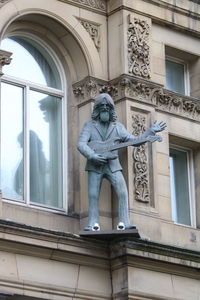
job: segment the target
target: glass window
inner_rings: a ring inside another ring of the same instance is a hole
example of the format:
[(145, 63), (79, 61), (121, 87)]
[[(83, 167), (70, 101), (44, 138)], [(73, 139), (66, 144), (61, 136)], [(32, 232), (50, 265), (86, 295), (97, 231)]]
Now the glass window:
[(190, 179), (190, 167), (189, 152), (187, 151), (176, 149), (170, 148), (170, 182), (171, 188), (172, 210), (172, 217), (174, 221), (178, 223), (187, 225), (191, 226), (191, 207), (190, 200), (191, 196)]
[(11, 64), (4, 69), (4, 76), (2, 77), (1, 100), (1, 187), (4, 199), (13, 200), (28, 204), (52, 207), (62, 209), (63, 207), (63, 174), (62, 159), (63, 153), (62, 148), (63, 140), (62, 122), (63, 93), (60, 89), (61, 85), (61, 81), (59, 73), (53, 60), (45, 49), (35, 41), (20, 37), (16, 37), (3, 40), (2, 46), (5, 50), (13, 52), (13, 60)]
[(22, 37), (11, 37), (13, 38), (8, 38), (2, 41), (1, 48), (13, 53), (12, 58), (12, 63), (4, 67), (4, 74), (8, 75), (23, 79), (51, 87), (61, 89), (61, 82), (59, 74), (56, 66), (53, 60), (46, 50), (38, 43), (33, 40)]
[(186, 82), (185, 65), (182, 63), (177, 62), (167, 59), (166, 62), (166, 88), (172, 91), (183, 94), (186, 94)]

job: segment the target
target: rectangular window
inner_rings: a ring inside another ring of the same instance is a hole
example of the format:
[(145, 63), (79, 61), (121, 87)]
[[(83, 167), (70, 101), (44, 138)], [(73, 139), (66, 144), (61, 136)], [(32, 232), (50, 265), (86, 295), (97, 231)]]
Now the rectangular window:
[(63, 143), (62, 132), (62, 98), (57, 95), (53, 95), (44, 91), (36, 91), (30, 87), (26, 87), (2, 82), (1, 99), (1, 187), (4, 199), (21, 202), (25, 204), (41, 206), (50, 208), (63, 209), (63, 154), (62, 147)]
[(170, 181), (171, 189), (172, 211), (172, 217), (174, 222), (190, 226), (194, 226), (194, 219), (193, 215), (194, 209), (192, 203), (194, 203), (194, 196), (192, 184), (193, 179), (192, 163), (192, 151), (178, 148), (170, 148)]
[(188, 77), (187, 66), (184, 62), (167, 58), (166, 61), (166, 88), (170, 90), (181, 94), (188, 95), (189, 93), (189, 82)]

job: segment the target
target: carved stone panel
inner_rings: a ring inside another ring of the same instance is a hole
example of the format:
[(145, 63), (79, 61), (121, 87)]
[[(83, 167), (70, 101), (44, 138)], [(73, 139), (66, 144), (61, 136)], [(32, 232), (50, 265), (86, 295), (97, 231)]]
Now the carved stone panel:
[(4, 73), (2, 72), (2, 68), (5, 64), (6, 65), (10, 64), (11, 60), (11, 57), (12, 53), (2, 50), (0, 50), (0, 78)]
[(82, 25), (86, 30), (89, 34), (93, 41), (98, 51), (100, 50), (100, 26), (95, 24), (88, 21), (79, 19), (79, 20)]
[(103, 12), (106, 12), (106, 0), (57, 0), (59, 1), (68, 3), (72, 2), (70, 3), (79, 4), (82, 6), (82, 5), (90, 8), (99, 10)]
[[(136, 147), (133, 148), (133, 166), (134, 176), (135, 196), (135, 200), (145, 203), (149, 203), (150, 201), (150, 189), (149, 176), (148, 159), (147, 144), (143, 144), (142, 146)], [(133, 135), (138, 136), (142, 134), (146, 129), (146, 124), (147, 120), (145, 116), (142, 114), (137, 113), (133, 113), (132, 118)]]
[(132, 18), (129, 14), (128, 36), (128, 72), (131, 74), (142, 77), (146, 79), (150, 78), (150, 61), (149, 42), (149, 38), (150, 28), (147, 22), (143, 20), (139, 20), (138, 18)]

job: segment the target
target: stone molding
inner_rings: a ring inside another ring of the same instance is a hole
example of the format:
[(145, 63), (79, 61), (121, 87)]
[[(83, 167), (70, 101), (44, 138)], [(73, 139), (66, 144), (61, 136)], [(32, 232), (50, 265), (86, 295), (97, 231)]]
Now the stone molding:
[(0, 8), (5, 4), (11, 0), (0, 0)]
[(150, 52), (149, 41), (150, 27), (148, 23), (144, 20), (141, 20), (137, 18), (135, 18), (130, 15), (128, 17), (128, 24), (129, 22), (127, 34), (128, 38), (128, 72), (133, 75), (142, 77), (146, 79), (150, 79)]
[(81, 24), (86, 30), (89, 34), (94, 43), (94, 44), (98, 51), (100, 50), (100, 25), (95, 24), (89, 21), (81, 19), (79, 19), (79, 21)]
[(11, 52), (3, 51), (5, 50), (0, 50), (0, 78), (4, 73), (2, 71), (2, 67), (5, 65), (11, 64), (10, 63), (12, 59), (11, 57), (12, 53)]
[(149, 104), (155, 107), (156, 109), (189, 119), (200, 121), (200, 102), (198, 99), (191, 97), (172, 92), (163, 88), (161, 85), (133, 76), (123, 74), (117, 78), (110, 81), (106, 81), (89, 76), (73, 85), (73, 90), (79, 104), (84, 104), (85, 101), (92, 100), (96, 97), (98, 93), (105, 92), (109, 93), (113, 97), (115, 101), (118, 101), (125, 98), (136, 101)]
[[(134, 178), (135, 200), (136, 200), (140, 202), (146, 203), (150, 202), (149, 173), (148, 163), (147, 144), (143, 144), (142, 146), (136, 147), (133, 148), (133, 164)], [(132, 134), (135, 136), (138, 136), (142, 134), (146, 129), (147, 118), (144, 114), (140, 114), (137, 112), (132, 114), (132, 126), (133, 130)]]
[[(81, 264), (85, 264), (85, 260), (87, 256), (90, 258), (87, 262), (88, 266), (94, 264), (93, 257), (96, 262), (95, 266), (100, 266), (103, 268), (108, 268), (107, 263), (109, 259), (113, 260), (122, 257), (128, 256), (144, 258), (147, 266), (147, 261), (152, 260), (154, 261), (154, 265), (160, 267), (160, 265), (155, 263), (155, 261), (167, 263), (174, 265), (174, 264), (191, 268), (195, 268), (196, 277), (200, 278), (200, 274), (196, 272), (196, 268), (200, 269), (200, 252), (189, 249), (185, 249), (178, 247), (159, 243), (142, 239), (136, 239), (128, 238), (122, 241), (121, 237), (117, 238), (112, 241), (86, 239), (82, 238), (78, 235), (70, 233), (50, 230), (45, 229), (2, 219), (0, 221), (0, 229), (1, 237), (0, 250), (15, 253), (40, 257), (47, 259), (52, 259)], [(74, 261), (68, 253), (75, 254)], [(43, 242), (38, 243), (38, 239)], [(15, 236), (15, 240), (13, 240), (13, 236)]]
[(83, 6), (100, 11), (106, 13), (107, 8), (106, 1), (107, 0), (57, 0), (59, 1), (71, 4), (76, 4), (82, 6)]

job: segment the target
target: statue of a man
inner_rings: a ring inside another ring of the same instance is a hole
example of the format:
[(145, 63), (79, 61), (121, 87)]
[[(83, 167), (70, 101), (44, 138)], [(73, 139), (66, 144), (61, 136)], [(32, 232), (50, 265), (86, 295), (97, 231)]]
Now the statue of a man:
[[(88, 187), (89, 209), (89, 215), (88, 226), (83, 229), (87, 231), (96, 230), (100, 230), (99, 221), (99, 211), (98, 207), (99, 197), (102, 180), (104, 177), (111, 183), (116, 193), (118, 200), (118, 224), (117, 229), (120, 230), (136, 228), (130, 223), (128, 211), (128, 193), (126, 184), (122, 172), (122, 168), (119, 161), (117, 150), (110, 151), (110, 155), (104, 151), (106, 147), (109, 148), (110, 141), (119, 146), (121, 143), (130, 142), (134, 145), (140, 145), (147, 141), (153, 141), (157, 140), (155, 134), (165, 129), (166, 125), (164, 122), (156, 123), (156, 122), (138, 138), (130, 134), (121, 123), (116, 122), (117, 117), (116, 114), (113, 100), (109, 94), (103, 93), (97, 96), (95, 100), (93, 111), (91, 116), (92, 120), (86, 123), (83, 128), (78, 141), (78, 150), (87, 158), (86, 171), (88, 171)], [(95, 145), (103, 145), (103, 151), (95, 151)], [(156, 138), (152, 140), (147, 140), (149, 136)]]

